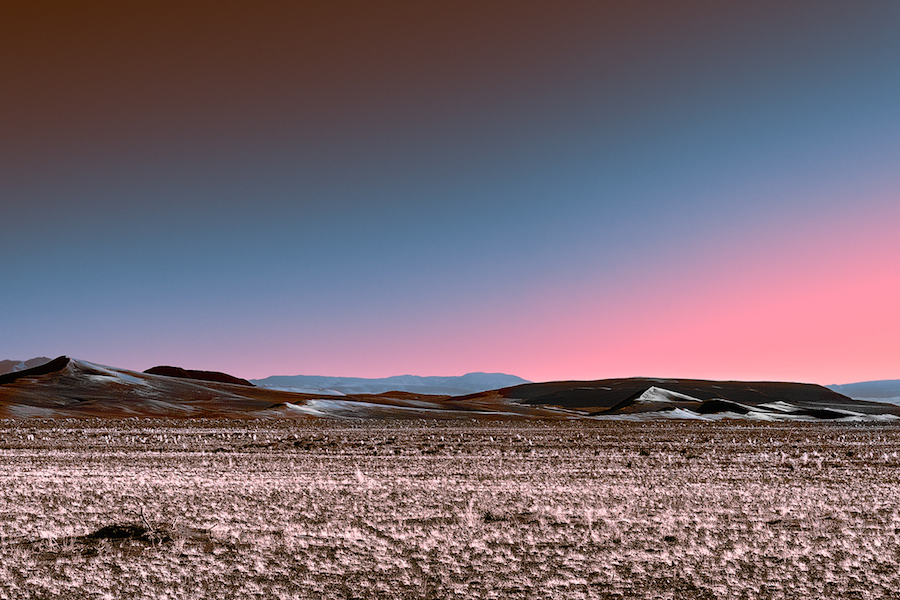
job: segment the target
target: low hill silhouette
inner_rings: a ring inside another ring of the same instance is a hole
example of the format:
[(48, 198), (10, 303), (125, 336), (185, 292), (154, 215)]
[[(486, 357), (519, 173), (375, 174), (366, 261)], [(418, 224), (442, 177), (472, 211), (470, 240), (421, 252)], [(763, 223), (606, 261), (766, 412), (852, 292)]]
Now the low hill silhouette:
[(214, 382), (225, 383), (255, 387), (250, 381), (243, 379), (221, 372), (216, 371), (188, 370), (179, 367), (167, 366), (156, 366), (144, 371), (144, 373), (163, 376)]

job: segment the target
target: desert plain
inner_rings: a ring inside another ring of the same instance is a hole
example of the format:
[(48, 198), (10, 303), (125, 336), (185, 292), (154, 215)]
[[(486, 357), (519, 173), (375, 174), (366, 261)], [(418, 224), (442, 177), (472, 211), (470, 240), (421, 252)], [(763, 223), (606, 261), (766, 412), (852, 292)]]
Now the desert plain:
[(40, 419), (0, 420), (0, 598), (142, 598), (165, 599), (236, 598), (504, 598), (691, 599), (900, 598), (900, 429), (888, 423), (700, 421), (506, 421), (187, 419)]

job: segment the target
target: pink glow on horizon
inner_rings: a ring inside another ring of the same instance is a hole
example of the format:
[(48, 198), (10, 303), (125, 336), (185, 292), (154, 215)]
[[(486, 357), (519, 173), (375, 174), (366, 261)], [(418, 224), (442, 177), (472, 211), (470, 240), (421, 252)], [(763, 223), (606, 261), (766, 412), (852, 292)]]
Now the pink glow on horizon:
[[(789, 257), (771, 273), (765, 269), (724, 271), (717, 279), (689, 281), (678, 285), (663, 281), (598, 305), (557, 306), (555, 316), (541, 320), (534, 313), (547, 314), (548, 306), (522, 306), (506, 315), (486, 315), (460, 326), (449, 322), (420, 330), (373, 333), (353, 339), (349, 333), (315, 343), (312, 348), (301, 342), (284, 352), (291, 358), (280, 366), (267, 362), (248, 376), (262, 377), (271, 374), (323, 374), (374, 377), (406, 373), (450, 376), (474, 370), (510, 372), (534, 381), (639, 376), (686, 377), (713, 379), (779, 380), (837, 383), (892, 377), (900, 363), (898, 300), (900, 296), (896, 260), (865, 264), (863, 255), (858, 266), (849, 255), (844, 263), (832, 261), (794, 271)], [(366, 367), (354, 371), (345, 366), (354, 363)]]
[(281, 337), (275, 348), (262, 336), (245, 338), (247, 364), (234, 364), (233, 348), (223, 347), (220, 356), (206, 356), (209, 368), (231, 368), (235, 375), (259, 378), (275, 374), (313, 374), (376, 377), (402, 374), (455, 375), (474, 370), (507, 372), (535, 381), (645, 376), (720, 379), (805, 381), (824, 384), (895, 378), (900, 364), (900, 244), (896, 237), (897, 209), (854, 223), (851, 217), (814, 222), (801, 234), (789, 233), (778, 239), (769, 237), (735, 255), (726, 248), (677, 273), (642, 271), (640, 279), (615, 281), (570, 295), (566, 290), (541, 291), (507, 304), (492, 304), (480, 310), (459, 308), (444, 321), (411, 316), (400, 327), (391, 319), (361, 331), (358, 323), (330, 332), (314, 331), (310, 337)]
[(896, 377), (900, 362), (900, 242), (896, 233), (900, 210), (894, 205), (881, 214), (856, 223), (850, 215), (827, 222), (814, 219), (803, 235), (791, 235), (767, 247), (745, 248), (741, 257), (730, 256), (725, 247), (721, 256), (680, 273), (659, 274), (649, 282), (635, 285), (612, 302), (593, 307), (585, 302), (555, 327), (570, 331), (556, 360), (546, 355), (531, 364), (535, 368), (526, 375), (536, 379), (587, 378), (634, 376), (691, 377), (712, 379), (789, 380), (828, 384)]

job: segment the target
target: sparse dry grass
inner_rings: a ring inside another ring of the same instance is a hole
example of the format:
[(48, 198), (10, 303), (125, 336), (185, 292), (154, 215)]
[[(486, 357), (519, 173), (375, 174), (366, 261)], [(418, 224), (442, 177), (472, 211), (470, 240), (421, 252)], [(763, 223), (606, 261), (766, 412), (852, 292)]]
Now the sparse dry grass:
[[(750, 425), (733, 423), (447, 424), (400, 422), (349, 425), (273, 422), (138, 421), (0, 422), (0, 598), (896, 598), (900, 593), (900, 428), (829, 425)], [(90, 539), (83, 537), (113, 524), (144, 524), (167, 535), (148, 539)]]

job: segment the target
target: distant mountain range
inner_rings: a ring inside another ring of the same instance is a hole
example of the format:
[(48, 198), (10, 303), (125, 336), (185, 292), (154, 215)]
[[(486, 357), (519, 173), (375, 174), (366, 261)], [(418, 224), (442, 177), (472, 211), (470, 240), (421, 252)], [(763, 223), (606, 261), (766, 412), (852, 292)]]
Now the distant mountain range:
[[(181, 370), (181, 377), (203, 378), (211, 376), (213, 381), (248, 384), (276, 390), (339, 396), (351, 394), (379, 394), (392, 391), (400, 391), (422, 394), (458, 396), (532, 383), (522, 378), (509, 374), (473, 372), (460, 376), (423, 376), (405, 375), (382, 378), (339, 377), (298, 375), (294, 376), (272, 376), (262, 379), (246, 380), (217, 372), (183, 370), (178, 367), (166, 367), (160, 366), (147, 370), (149, 374), (171, 375)], [(853, 399), (900, 404), (900, 380), (879, 380), (863, 382), (821, 386)], [(0, 375), (31, 368), (49, 362), (51, 358), (38, 357), (26, 360), (0, 360)], [(534, 385), (557, 385), (556, 383)]]
[(855, 399), (859, 399), (897, 404), (900, 404), (900, 380), (881, 380), (877, 381), (873, 381), (836, 385), (825, 386), (834, 391)]
[(335, 395), (356, 394), (377, 394), (394, 391), (403, 391), (412, 393), (457, 396), (517, 385), (529, 382), (519, 377), (500, 373), (487, 373), (476, 372), (458, 376), (420, 376), (406, 375), (372, 379), (349, 377), (305, 376), (276, 376), (250, 381), (256, 386), (289, 391)]
[[(641, 378), (525, 383), (520, 378), (501, 374), (473, 373), (458, 377), (422, 377), (406, 376), (378, 379), (322, 377), (293, 377), (257, 379), (257, 385), (221, 372), (188, 370), (177, 367), (157, 367), (141, 373), (61, 356), (53, 360), (5, 361), (9, 370), (0, 374), (0, 418), (46, 418), (81, 417), (123, 418), (141, 416), (191, 418), (333, 418), (346, 419), (399, 418), (456, 419), (651, 420), (681, 419), (779, 421), (882, 421), (900, 418), (900, 405), (855, 399), (821, 385), (784, 382), (755, 382)], [(870, 394), (889, 394), (894, 382), (870, 382), (854, 389)], [(491, 387), (466, 394), (432, 394), (420, 390), (480, 388)], [(288, 382), (305, 387), (270, 387)]]

